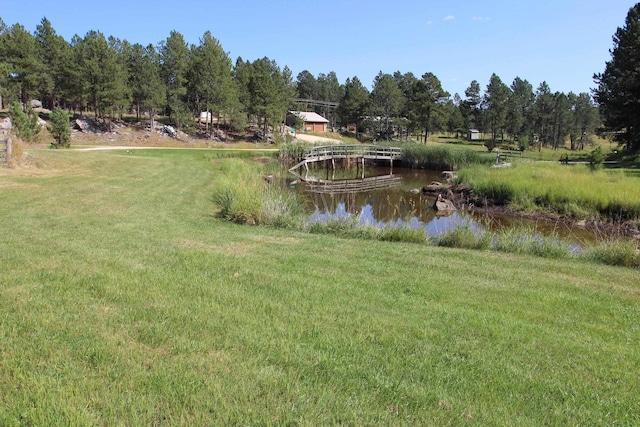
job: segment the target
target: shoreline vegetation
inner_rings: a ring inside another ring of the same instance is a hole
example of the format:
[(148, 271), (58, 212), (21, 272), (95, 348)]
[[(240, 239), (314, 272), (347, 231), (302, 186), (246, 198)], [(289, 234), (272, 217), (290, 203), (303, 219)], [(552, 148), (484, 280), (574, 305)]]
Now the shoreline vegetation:
[[(233, 222), (252, 225), (268, 225), (315, 233), (326, 233), (340, 236), (372, 240), (413, 242), (431, 245), (529, 254), (544, 257), (574, 258), (634, 268), (640, 268), (640, 252), (638, 248), (638, 219), (640, 215), (640, 196), (633, 197), (636, 178), (628, 178), (621, 172), (590, 171), (587, 166), (565, 166), (549, 162), (523, 163), (511, 169), (487, 168), (487, 157), (469, 149), (443, 146), (421, 148), (410, 145), (408, 157), (413, 165), (459, 169), (455, 185), (440, 185), (438, 192), (454, 197), (457, 204), (489, 211), (494, 207), (515, 215), (544, 217), (576, 222), (581, 221), (584, 227), (597, 227), (606, 232), (608, 236), (579, 250), (554, 236), (544, 237), (535, 234), (535, 230), (524, 228), (496, 232), (473, 230), (468, 226), (460, 226), (435, 238), (426, 237), (423, 230), (392, 226), (382, 228), (359, 224), (356, 218), (336, 219), (320, 222), (310, 222), (304, 219), (295, 195), (260, 178), (253, 166), (230, 160), (226, 167), (225, 180), (220, 182), (214, 195), (214, 201), (221, 211), (221, 216)], [(279, 158), (301, 157), (307, 144), (295, 144), (283, 147)]]

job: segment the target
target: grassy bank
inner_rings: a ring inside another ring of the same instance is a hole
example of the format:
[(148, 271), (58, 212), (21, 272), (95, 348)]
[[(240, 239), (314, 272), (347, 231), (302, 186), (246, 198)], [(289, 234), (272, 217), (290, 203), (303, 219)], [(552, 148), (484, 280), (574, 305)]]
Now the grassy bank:
[(482, 167), (472, 167), (459, 172), (459, 181), (472, 187), (475, 194), (482, 198), (486, 197), (504, 205), (508, 205), (515, 209), (527, 210), (546, 209), (579, 218), (598, 216), (619, 220), (631, 220), (640, 218), (640, 193), (638, 189), (639, 179), (634, 176), (628, 176), (624, 170), (608, 170), (592, 171), (585, 165), (566, 166), (551, 162), (538, 162), (536, 163), (520, 163), (511, 168), (493, 169)]
[(344, 239), (333, 236), (237, 225), (216, 218), (212, 197), (228, 165), (202, 152), (167, 150), (129, 152), (88, 152), (44, 151), (31, 153), (31, 166), (0, 172), (0, 263), (0, 425), (290, 425), (633, 425), (640, 422), (636, 383), (639, 375), (640, 271), (571, 261), (401, 243)]

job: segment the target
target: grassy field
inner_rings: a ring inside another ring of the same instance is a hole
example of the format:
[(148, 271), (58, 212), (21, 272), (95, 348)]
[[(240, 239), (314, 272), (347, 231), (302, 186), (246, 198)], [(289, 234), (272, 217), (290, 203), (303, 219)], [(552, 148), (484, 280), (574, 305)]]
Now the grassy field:
[(215, 151), (145, 150), (90, 152), (43, 150), (30, 153), (30, 163), (0, 173), (0, 425), (520, 425), (638, 425), (640, 421), (640, 271), (587, 263), (402, 243), (351, 240), (329, 236), (236, 225), (216, 218), (212, 197), (222, 166)]

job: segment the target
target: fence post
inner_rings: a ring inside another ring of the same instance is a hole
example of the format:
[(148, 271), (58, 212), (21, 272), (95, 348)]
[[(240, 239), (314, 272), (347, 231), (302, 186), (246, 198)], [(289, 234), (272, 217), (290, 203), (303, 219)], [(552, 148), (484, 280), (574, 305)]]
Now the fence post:
[(8, 138), (6, 141), (6, 162), (7, 166), (10, 166), (11, 162), (11, 138)]

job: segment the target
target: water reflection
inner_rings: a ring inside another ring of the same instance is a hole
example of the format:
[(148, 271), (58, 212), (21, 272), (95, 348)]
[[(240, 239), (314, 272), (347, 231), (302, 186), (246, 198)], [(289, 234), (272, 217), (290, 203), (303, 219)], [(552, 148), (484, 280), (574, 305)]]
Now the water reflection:
[[(365, 169), (346, 169), (337, 171), (318, 169), (312, 170), (295, 186), (310, 220), (316, 221), (353, 216), (360, 224), (381, 227), (392, 225), (405, 225), (416, 228), (423, 228), (428, 236), (436, 236), (445, 231), (455, 229), (456, 226), (467, 226), (474, 230), (482, 230), (499, 231), (505, 228), (519, 227), (528, 229), (540, 235), (554, 235), (569, 241), (581, 244), (594, 241), (596, 237), (589, 231), (560, 223), (543, 221), (535, 221), (504, 216), (492, 216), (460, 210), (446, 215), (439, 215), (433, 208), (435, 196), (412, 192), (432, 182), (443, 180), (440, 172), (408, 169), (369, 168)], [(377, 179), (379, 183), (388, 180), (389, 186), (368, 188), (367, 180), (373, 182)]]

